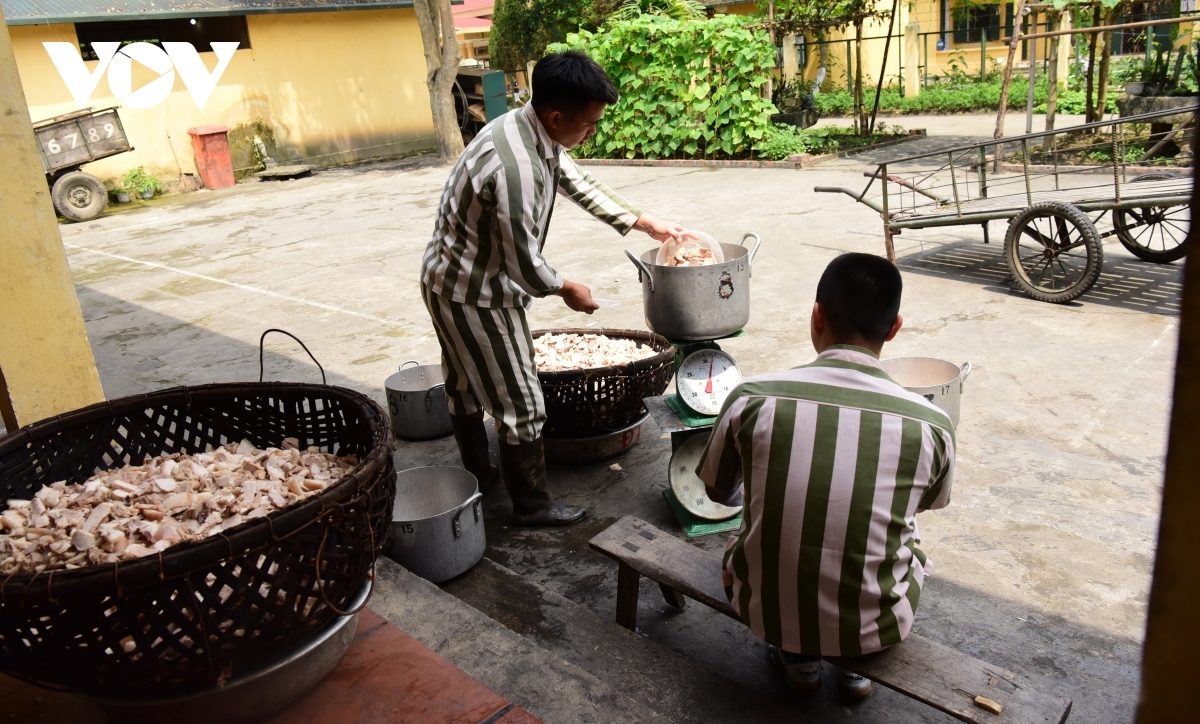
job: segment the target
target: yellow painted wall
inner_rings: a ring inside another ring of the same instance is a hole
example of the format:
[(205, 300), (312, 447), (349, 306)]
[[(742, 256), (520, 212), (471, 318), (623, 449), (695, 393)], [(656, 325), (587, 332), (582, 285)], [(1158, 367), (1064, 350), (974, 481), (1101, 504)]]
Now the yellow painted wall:
[[(205, 107), (199, 110), (177, 73), (174, 90), (163, 104), (147, 110), (121, 108), (120, 116), (135, 151), (92, 163), (84, 169), (111, 183), (131, 168), (141, 165), (165, 181), (176, 181), (181, 173), (196, 173), (187, 128), (220, 123), (236, 129), (230, 139), (244, 145), (253, 134), (272, 136), (264, 139), (278, 162), (299, 161), (320, 165), (429, 150), (435, 147), (424, 60), (418, 26), (412, 9), (386, 10), (258, 15), (247, 16), (251, 48), (237, 51)], [(32, 118), (36, 121), (76, 109), (75, 103), (41, 43), (48, 41), (77, 42), (73, 24), (11, 27), (17, 62)], [(104, 79), (87, 105), (101, 109), (117, 103)], [(202, 52), (200, 56), (211, 70), (217, 62), (213, 52)], [(139, 73), (134, 74), (134, 88), (139, 87)], [(147, 72), (140, 82), (153, 79)]]
[[(911, 4), (906, 0), (899, 4), (899, 11), (893, 30), (893, 35), (885, 77), (887, 85), (900, 83), (901, 62), (905, 56), (903, 34), (905, 25), (910, 22), (918, 22), (921, 33), (935, 33), (941, 30), (939, 0), (915, 0)], [(952, 29), (948, 34), (950, 43), (947, 50), (937, 51), (937, 35), (918, 39), (922, 66), (928, 61), (928, 74), (931, 81), (949, 71), (953, 62), (971, 74), (977, 74), (981, 63), (981, 50), (979, 42), (955, 43)], [(887, 33), (888, 21), (884, 19), (864, 24), (863, 36), (868, 38), (877, 36), (881, 39), (865, 41), (863, 46), (864, 76), (874, 82), (878, 80), (885, 42), (882, 38)], [(826, 37), (842, 43), (831, 45), (832, 65), (827, 74), (828, 82), (832, 82), (832, 89), (846, 90), (846, 47), (844, 41), (854, 37), (854, 29), (850, 27), (843, 31), (831, 31)], [(986, 43), (986, 64), (989, 70), (995, 68), (996, 61), (1002, 62), (1007, 58), (1008, 48), (1007, 41), (996, 40)], [(815, 47), (811, 45), (805, 75), (808, 80), (814, 79), (820, 61)], [(1037, 50), (1037, 57), (1044, 60), (1048, 51), (1048, 40), (1041, 40)], [(890, 10), (891, 0), (878, 0), (885, 10)], [(1019, 49), (1015, 61), (1022, 63)], [(928, 46), (928, 57), (925, 50), (926, 42)], [(1045, 23), (1044, 16), (1038, 22)]]
[(0, 22), (0, 149), (0, 270), (0, 362), (18, 423), (24, 425), (103, 400), (103, 394), (49, 195), (29, 119), (24, 114), (25, 103), (8, 32)]

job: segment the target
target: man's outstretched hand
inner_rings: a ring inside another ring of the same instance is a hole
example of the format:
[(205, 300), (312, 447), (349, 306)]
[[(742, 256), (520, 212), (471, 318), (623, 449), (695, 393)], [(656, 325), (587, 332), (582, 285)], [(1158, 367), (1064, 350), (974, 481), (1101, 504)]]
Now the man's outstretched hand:
[(565, 280), (562, 288), (554, 294), (561, 297), (571, 310), (591, 314), (600, 307), (593, 299), (589, 288), (584, 285), (571, 281)]
[(644, 213), (632, 227), (636, 230), (641, 231), (660, 242), (664, 242), (670, 239), (680, 241), (684, 227), (677, 223), (658, 220)]

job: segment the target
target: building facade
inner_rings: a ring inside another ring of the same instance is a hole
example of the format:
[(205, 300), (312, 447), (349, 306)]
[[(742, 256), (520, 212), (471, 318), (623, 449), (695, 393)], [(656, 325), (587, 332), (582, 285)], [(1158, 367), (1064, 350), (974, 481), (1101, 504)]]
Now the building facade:
[[(210, 0), (157, 3), (153, 0), (78, 0), (69, 4), (44, 0), (6, 0), (4, 10), (30, 115), (35, 122), (84, 107), (116, 107), (134, 151), (91, 163), (84, 169), (115, 186), (128, 169), (141, 166), (171, 186), (196, 170), (188, 128), (216, 124), (228, 126), (234, 166), (243, 174), (257, 168), (252, 142), (258, 136), (276, 161), (323, 165), (426, 151), (436, 148), (420, 33), (410, 1), (338, 0), (336, 5), (318, 0)], [(204, 68), (189, 67), (158, 49), (135, 53), (134, 42), (159, 48), (190, 42)], [(211, 44), (238, 43), (202, 106), (195, 90), (210, 82), (223, 62)], [(104, 68), (95, 43), (122, 43)], [(77, 59), (61, 55), (70, 47), (79, 50)], [(60, 43), (57, 60), (46, 43)], [(89, 83), (95, 83), (90, 95), (80, 95)]]

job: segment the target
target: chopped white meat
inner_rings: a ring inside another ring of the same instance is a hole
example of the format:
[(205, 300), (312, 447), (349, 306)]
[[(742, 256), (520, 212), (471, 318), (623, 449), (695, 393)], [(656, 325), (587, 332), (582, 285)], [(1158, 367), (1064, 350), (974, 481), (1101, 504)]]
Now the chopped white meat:
[(658, 354), (652, 347), (639, 343), (635, 340), (587, 334), (548, 334), (534, 339), (535, 360), (539, 371), (558, 371), (623, 365), (652, 357)]
[(171, 454), (145, 460), (142, 464), (109, 471), (99, 471), (81, 484), (55, 483), (41, 488), (31, 500), (17, 499), (7, 500), (7, 510), (0, 511), (0, 575), (64, 569), (135, 559), (160, 552), (178, 543), (202, 539), (288, 506), (334, 484), (358, 464), (357, 456), (337, 457), (313, 447), (300, 451), (297, 438), (287, 438), (282, 447), (259, 450), (246, 440), (193, 455)]

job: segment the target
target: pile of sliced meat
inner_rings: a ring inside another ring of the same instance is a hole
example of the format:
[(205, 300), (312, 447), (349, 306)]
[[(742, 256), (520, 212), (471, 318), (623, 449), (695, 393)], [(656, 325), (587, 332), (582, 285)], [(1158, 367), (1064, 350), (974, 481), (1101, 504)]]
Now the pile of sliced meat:
[(652, 347), (638, 343), (634, 340), (620, 338), (614, 339), (603, 335), (577, 334), (549, 334), (534, 339), (535, 357), (538, 371), (560, 371), (622, 365), (655, 356), (657, 353)]
[(37, 572), (128, 560), (154, 554), (182, 542), (206, 538), (291, 505), (331, 486), (359, 463), (354, 456), (338, 457), (311, 447), (302, 452), (296, 439), (287, 437), (280, 448), (257, 449), (246, 440), (194, 455), (173, 454), (148, 459), (141, 465), (100, 472), (81, 485), (58, 482), (40, 489), (31, 500), (9, 500), (0, 518), (0, 574)]

